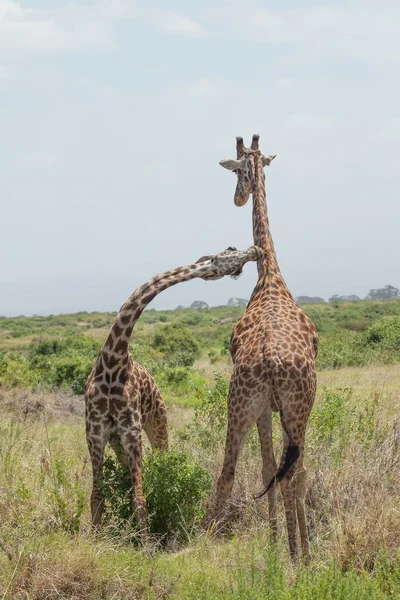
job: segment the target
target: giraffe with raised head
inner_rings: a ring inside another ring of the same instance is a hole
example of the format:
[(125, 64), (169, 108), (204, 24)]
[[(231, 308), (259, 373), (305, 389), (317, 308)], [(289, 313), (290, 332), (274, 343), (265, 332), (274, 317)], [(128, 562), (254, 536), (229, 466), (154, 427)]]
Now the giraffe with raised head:
[(92, 465), (93, 477), (91, 500), (92, 523), (100, 526), (104, 507), (104, 501), (101, 487), (104, 452), (107, 441), (111, 444), (119, 457), (129, 467), (132, 485), (131, 499), (132, 511), (136, 514), (143, 536), (147, 531), (147, 511), (142, 489), (142, 450), (141, 433), (143, 428), (153, 448), (168, 449), (168, 439), (166, 406), (151, 374), (133, 359), (129, 351), (129, 343), (133, 328), (145, 308), (159, 293), (176, 284), (196, 278), (207, 280), (216, 280), (228, 275), (239, 275), (246, 262), (258, 260), (262, 252), (254, 246), (245, 251), (239, 251), (231, 247), (219, 254), (203, 257), (193, 264), (185, 266), (157, 275), (135, 291), (121, 308), (100, 351), (95, 364), (87, 380), (85, 393), (86, 413), (86, 435)]
[[(223, 468), (218, 482), (212, 519), (218, 519), (232, 490), (237, 460), (246, 438), (254, 424), (257, 424), (261, 448), (264, 490), (258, 497), (268, 494), (270, 524), (274, 540), (277, 534), (275, 484), (280, 481), (286, 516), (290, 554), (294, 559), (297, 555), (297, 521), (299, 525), (303, 556), (308, 559), (310, 554), (305, 512), (306, 472), (304, 465), (304, 452), (306, 428), (316, 391), (315, 361), (318, 347), (318, 336), (313, 322), (296, 304), (282, 277), (272, 240), (267, 212), (264, 168), (274, 159), (274, 155), (264, 156), (259, 150), (259, 135), (253, 135), (251, 148), (246, 148), (241, 137), (237, 138), (237, 160), (223, 160), (219, 164), (236, 173), (238, 179), (234, 199), (235, 206), (244, 206), (251, 193), (253, 200), (253, 229), (254, 243), (264, 251), (258, 263), (258, 280), (244, 315), (235, 326), (232, 334), (230, 348), (234, 365), (228, 397), (228, 425)], [(272, 438), (272, 411), (279, 411), (283, 434), (283, 451), (279, 469), (275, 461)]]

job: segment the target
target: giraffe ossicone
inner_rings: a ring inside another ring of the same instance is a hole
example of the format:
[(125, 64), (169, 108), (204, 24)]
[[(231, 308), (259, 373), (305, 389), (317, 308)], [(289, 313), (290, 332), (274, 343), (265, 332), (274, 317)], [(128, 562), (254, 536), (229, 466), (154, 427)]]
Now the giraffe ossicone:
[(102, 470), (105, 446), (109, 441), (118, 456), (129, 468), (132, 486), (131, 499), (132, 511), (137, 515), (140, 529), (145, 538), (147, 531), (147, 517), (146, 504), (142, 488), (142, 429), (146, 432), (152, 447), (164, 450), (168, 448), (168, 438), (166, 406), (152, 375), (141, 365), (134, 361), (129, 351), (129, 342), (134, 326), (145, 308), (159, 293), (176, 284), (192, 279), (216, 280), (228, 275), (238, 276), (246, 262), (260, 260), (263, 251), (253, 246), (243, 252), (232, 248), (215, 255), (204, 256), (195, 263), (160, 274), (138, 288), (121, 308), (100, 351), (95, 364), (86, 382), (85, 397), (86, 436), (92, 465), (93, 477), (91, 500), (92, 521), (95, 526), (101, 524), (104, 507), (104, 500), (102, 492)]

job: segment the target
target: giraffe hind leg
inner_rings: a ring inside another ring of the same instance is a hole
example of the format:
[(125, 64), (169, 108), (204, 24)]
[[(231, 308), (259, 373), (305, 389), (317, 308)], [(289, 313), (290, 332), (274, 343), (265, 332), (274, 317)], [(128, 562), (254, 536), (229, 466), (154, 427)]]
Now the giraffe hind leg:
[(103, 422), (94, 424), (87, 422), (87, 442), (91, 460), (93, 477), (91, 500), (90, 502), (91, 506), (92, 523), (95, 527), (101, 525), (104, 508), (104, 500), (102, 490), (102, 470), (104, 458), (104, 452), (106, 444), (109, 438), (110, 424), (107, 420)]
[(131, 426), (126, 430), (120, 431), (120, 436), (126, 459), (130, 473), (132, 487), (131, 492), (131, 501), (132, 513), (137, 516), (140, 529), (140, 535), (144, 541), (147, 537), (148, 531), (146, 502), (143, 494), (142, 481), (142, 448), (141, 429), (137, 427)]
[(302, 464), (296, 475), (296, 503), (297, 517), (299, 525), (300, 537), (301, 542), (303, 559), (307, 564), (311, 559), (310, 547), (307, 528), (305, 507), (306, 485), (306, 481), (307, 473), (305, 468)]
[(298, 445), (290, 442), (283, 455), (283, 459), (280, 467), (274, 475), (269, 481), (267, 485), (263, 491), (254, 498), (258, 499), (262, 497), (274, 487), (277, 483), (281, 482), (288, 473), (291, 468), (300, 456), (300, 449)]
[[(302, 552), (304, 559), (308, 561), (310, 557), (309, 543), (306, 522), (305, 507), (304, 503), (305, 497), (305, 486), (306, 472), (303, 466), (304, 456), (304, 445), (305, 429), (303, 432), (298, 434), (295, 439), (296, 451), (292, 453), (292, 459), (295, 455), (296, 458), (289, 467), (281, 480), (281, 490), (284, 502), (287, 525), (290, 554), (293, 560), (297, 560), (298, 551), (297, 532), (297, 523), (299, 524), (300, 536), (302, 548)], [(290, 456), (288, 461), (287, 456), (294, 444), (284, 428), (283, 434), (284, 442), (284, 447), (281, 465), (290, 462)]]
[(232, 407), (231, 401), (234, 396), (237, 383), (234, 377), (231, 381), (228, 404), (228, 424), (226, 440), (224, 461), (221, 475), (219, 477), (211, 520), (215, 520), (221, 515), (227, 500), (231, 493), (233, 487), (236, 467), (239, 455), (248, 436), (253, 426), (257, 421), (262, 411), (262, 401), (263, 397), (260, 393), (258, 398), (253, 398), (250, 391), (242, 397), (241, 406), (241, 412), (239, 416)]
[(224, 461), (222, 471), (218, 481), (211, 521), (214, 521), (221, 517), (225, 505), (231, 493), (233, 486), (238, 458), (247, 437), (255, 421), (251, 420), (243, 424), (240, 432), (234, 430), (231, 424), (228, 421), (228, 428)]
[[(273, 448), (272, 431), (272, 414), (271, 405), (268, 404), (257, 420), (257, 426), (261, 448), (262, 464), (262, 473), (264, 486), (267, 486), (275, 474), (277, 469)], [(271, 486), (268, 491), (269, 517), (269, 522), (273, 540), (276, 541), (277, 535), (276, 499), (275, 486)]]
[(153, 415), (146, 422), (144, 426), (145, 433), (151, 445), (152, 449), (167, 450), (169, 445), (168, 432), (168, 427), (166, 406), (164, 401), (159, 392), (154, 400), (155, 408)]

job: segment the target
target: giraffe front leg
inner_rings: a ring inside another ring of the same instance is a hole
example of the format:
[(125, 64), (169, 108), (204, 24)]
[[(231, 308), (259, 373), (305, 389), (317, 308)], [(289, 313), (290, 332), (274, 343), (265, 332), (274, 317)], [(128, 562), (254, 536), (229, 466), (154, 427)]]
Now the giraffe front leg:
[[(269, 402), (261, 414), (257, 421), (257, 426), (261, 449), (262, 463), (262, 470), (263, 484), (266, 487), (275, 475), (277, 468), (276, 462), (273, 449), (272, 430), (272, 410)], [(277, 538), (277, 525), (276, 502), (276, 496), (275, 485), (268, 490), (269, 518), (269, 522), (273, 540), (276, 542)]]

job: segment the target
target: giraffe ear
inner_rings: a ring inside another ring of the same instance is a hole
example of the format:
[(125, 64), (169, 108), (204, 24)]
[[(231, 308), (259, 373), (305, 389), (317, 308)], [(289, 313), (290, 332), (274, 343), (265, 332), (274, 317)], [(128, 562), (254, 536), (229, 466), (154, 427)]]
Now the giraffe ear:
[(262, 155), (262, 163), (264, 167), (267, 166), (269, 166), (274, 158), (277, 156), (275, 155), (268, 155), (266, 156)]
[(227, 169), (232, 171), (234, 170), (243, 169), (245, 165), (245, 161), (244, 159), (238, 160), (232, 160), (228, 159), (226, 160), (221, 160), (219, 163), (221, 166)]

